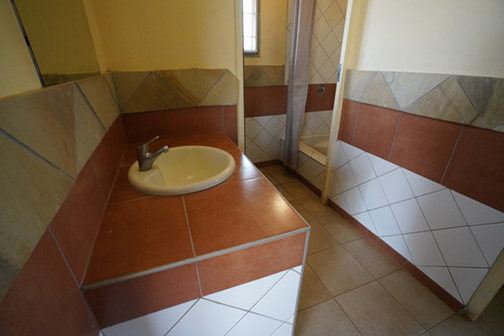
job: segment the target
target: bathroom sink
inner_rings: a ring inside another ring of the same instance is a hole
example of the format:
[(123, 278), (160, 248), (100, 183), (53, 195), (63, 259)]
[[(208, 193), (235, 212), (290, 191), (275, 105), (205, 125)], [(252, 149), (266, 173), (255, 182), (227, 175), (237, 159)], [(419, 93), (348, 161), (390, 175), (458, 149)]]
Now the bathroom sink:
[(140, 171), (138, 161), (131, 166), (128, 172), (128, 179), (132, 187), (137, 190), (148, 194), (159, 195), (180, 195), (195, 192), (213, 187), (223, 182), (233, 174), (236, 165), (233, 157), (228, 153), (222, 150), (216, 148), (203, 146), (182, 146), (178, 147), (170, 148), (169, 152), (160, 155), (153, 164), (151, 169), (147, 171)]

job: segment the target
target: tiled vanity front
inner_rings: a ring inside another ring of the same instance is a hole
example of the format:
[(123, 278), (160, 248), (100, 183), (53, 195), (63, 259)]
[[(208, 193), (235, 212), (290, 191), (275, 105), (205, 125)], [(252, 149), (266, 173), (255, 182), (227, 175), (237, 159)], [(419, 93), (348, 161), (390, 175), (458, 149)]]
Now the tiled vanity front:
[(127, 179), (127, 171), (135, 159), (135, 145), (128, 145), (108, 201), (83, 282), (84, 294), (101, 327), (106, 335), (124, 335), (124, 328), (132, 330), (146, 324), (150, 331), (157, 322), (145, 322), (158, 316), (169, 325), (160, 326), (164, 333), (177, 334), (195, 327), (194, 321), (209, 334), (224, 335), (234, 327), (245, 327), (249, 324), (260, 326), (269, 325), (278, 335), (291, 334), (294, 318), (309, 227), (224, 133), (156, 141), (150, 148), (161, 146), (202, 145), (216, 147), (229, 152), (236, 160), (236, 169), (233, 175), (222, 184), (207, 190), (183, 196), (152, 196), (137, 192), (130, 188)]

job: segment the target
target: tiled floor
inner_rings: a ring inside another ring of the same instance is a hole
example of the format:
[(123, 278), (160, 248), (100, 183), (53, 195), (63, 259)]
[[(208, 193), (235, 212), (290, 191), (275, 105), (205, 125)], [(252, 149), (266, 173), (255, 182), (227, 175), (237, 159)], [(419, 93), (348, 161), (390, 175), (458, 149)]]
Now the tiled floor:
[(311, 226), (310, 240), (302, 287), (295, 336), (354, 335), (431, 335), (435, 336), (442, 335), (504, 335), (504, 293), (502, 289), (476, 323), (456, 314), (401, 267), (366, 239), (351, 225), (330, 208), (321, 204), (316, 195), (280, 166), (261, 168), (262, 172)]

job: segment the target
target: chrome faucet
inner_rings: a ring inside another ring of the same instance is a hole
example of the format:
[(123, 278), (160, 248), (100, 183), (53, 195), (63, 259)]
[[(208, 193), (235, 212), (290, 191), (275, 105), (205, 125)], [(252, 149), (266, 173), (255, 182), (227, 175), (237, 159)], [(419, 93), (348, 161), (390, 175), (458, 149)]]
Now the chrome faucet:
[(164, 147), (160, 148), (152, 153), (149, 152), (149, 144), (156, 140), (160, 138), (157, 135), (156, 137), (141, 145), (137, 147), (136, 152), (137, 152), (137, 156), (139, 168), (140, 171), (147, 171), (151, 169), (152, 165), (157, 158), (163, 153), (169, 152), (169, 147), (165, 145)]

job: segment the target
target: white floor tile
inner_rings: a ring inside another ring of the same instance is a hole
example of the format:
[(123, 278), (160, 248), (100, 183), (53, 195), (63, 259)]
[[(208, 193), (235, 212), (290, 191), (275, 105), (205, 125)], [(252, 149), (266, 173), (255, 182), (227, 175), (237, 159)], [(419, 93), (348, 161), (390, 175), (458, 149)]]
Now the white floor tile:
[(172, 336), (202, 335), (209, 336), (221, 336), (226, 334), (246, 313), (245, 311), (233, 308), (208, 301), (204, 299), (200, 299), (196, 304), (167, 335)]
[(400, 167), (388, 161), (382, 159), (369, 153), (367, 153), (367, 155), (372, 165), (377, 176), (380, 176), (387, 173), (388, 173)]
[(391, 247), (397, 252), (405, 258), (412, 263), (414, 263), (407, 246), (402, 235), (397, 235), (395, 236), (391, 236), (383, 237), (382, 239)]
[(359, 186), (359, 188), (366, 204), (368, 209), (374, 209), (388, 205), (387, 199), (384, 194), (378, 179), (374, 179)]
[(487, 224), (494, 223), (499, 223), (504, 222), (504, 213), (490, 207), (477, 201), (451, 190), (454, 197), (461, 210), (464, 217), (469, 225)]
[(349, 164), (346, 164), (336, 170), (335, 174), (338, 180), (340, 186), (343, 191), (344, 191), (348, 190), (357, 186), (357, 183), (354, 177)]
[(393, 171), (383, 175), (379, 177), (379, 181), (390, 204), (410, 199), (414, 197), (414, 195), (401, 169), (397, 169)]
[(360, 155), (365, 152), (360, 149), (341, 141), (340, 141), (347, 158), (349, 161)]
[(460, 302), (462, 302), (462, 299), (447, 267), (417, 267), (444, 289)]
[(426, 231), (430, 230), (419, 206), (416, 199), (413, 199), (402, 202), (396, 203), (391, 206), (393, 212), (402, 233), (409, 233)]
[(465, 226), (467, 225), (452, 195), (448, 189), (429, 194), (418, 198), (418, 202), (425, 216), (429, 226), (432, 230), (448, 228)]
[(424, 232), (420, 233), (406, 234), (403, 236), (416, 266), (446, 266), (440, 251), (437, 245), (431, 232)]
[(300, 274), (290, 271), (253, 307), (251, 311), (262, 315), (285, 321), (295, 312), (297, 296), (300, 283)]
[(486, 275), (489, 269), (473, 268), (454, 268), (450, 267), (449, 270), (452, 275), (456, 285), (462, 297), (463, 303), (468, 303), (470, 299), (483, 279)]
[(135, 336), (139, 335), (148, 336), (164, 336), (177, 322), (193, 305), (197, 300), (193, 300), (188, 302), (172, 307), (153, 313), (128, 321), (112, 326), (108, 327), (103, 330), (107, 336)]
[(367, 155), (364, 154), (357, 157), (349, 162), (351, 168), (355, 177), (357, 184), (361, 184), (365, 182), (369, 181), (375, 178), (376, 176)]
[(280, 279), (287, 271), (283, 271), (254, 281), (253, 281), (237, 286), (212, 294), (205, 296), (204, 298), (217, 302), (243, 309), (248, 310), (254, 306)]
[(225, 336), (270, 336), (274, 331), (278, 329), (282, 322), (262, 316), (257, 315), (253, 313), (249, 313)]
[(468, 227), (462, 227), (460, 228), (456, 228), (443, 230), (433, 231), (433, 234), (437, 242), (443, 256), (448, 266), (463, 267), (488, 267), (488, 266), (471, 232)]
[(286, 323), (285, 323), (271, 336), (291, 336), (293, 331), (293, 325)]
[(443, 186), (422, 176), (412, 172), (405, 169), (402, 169), (415, 195), (416, 196), (420, 196), (445, 189), (447, 188)]
[(504, 223), (499, 224), (494, 224), (474, 226), (470, 228), (484, 255), (489, 265), (491, 267), (501, 252), (504, 248)]
[(385, 236), (401, 234), (401, 232), (396, 222), (392, 212), (389, 206), (386, 206), (381, 208), (372, 210), (370, 212), (372, 219), (378, 233), (378, 236), (382, 237)]
[(363, 212), (353, 216), (357, 221), (363, 225), (369, 230), (376, 235), (378, 235), (378, 233), (370, 215), (369, 212)]
[(355, 214), (365, 211), (367, 211), (367, 208), (358, 187), (355, 187), (355, 188), (348, 190), (343, 193), (344, 196), (349, 209), (350, 214), (354, 215)]

